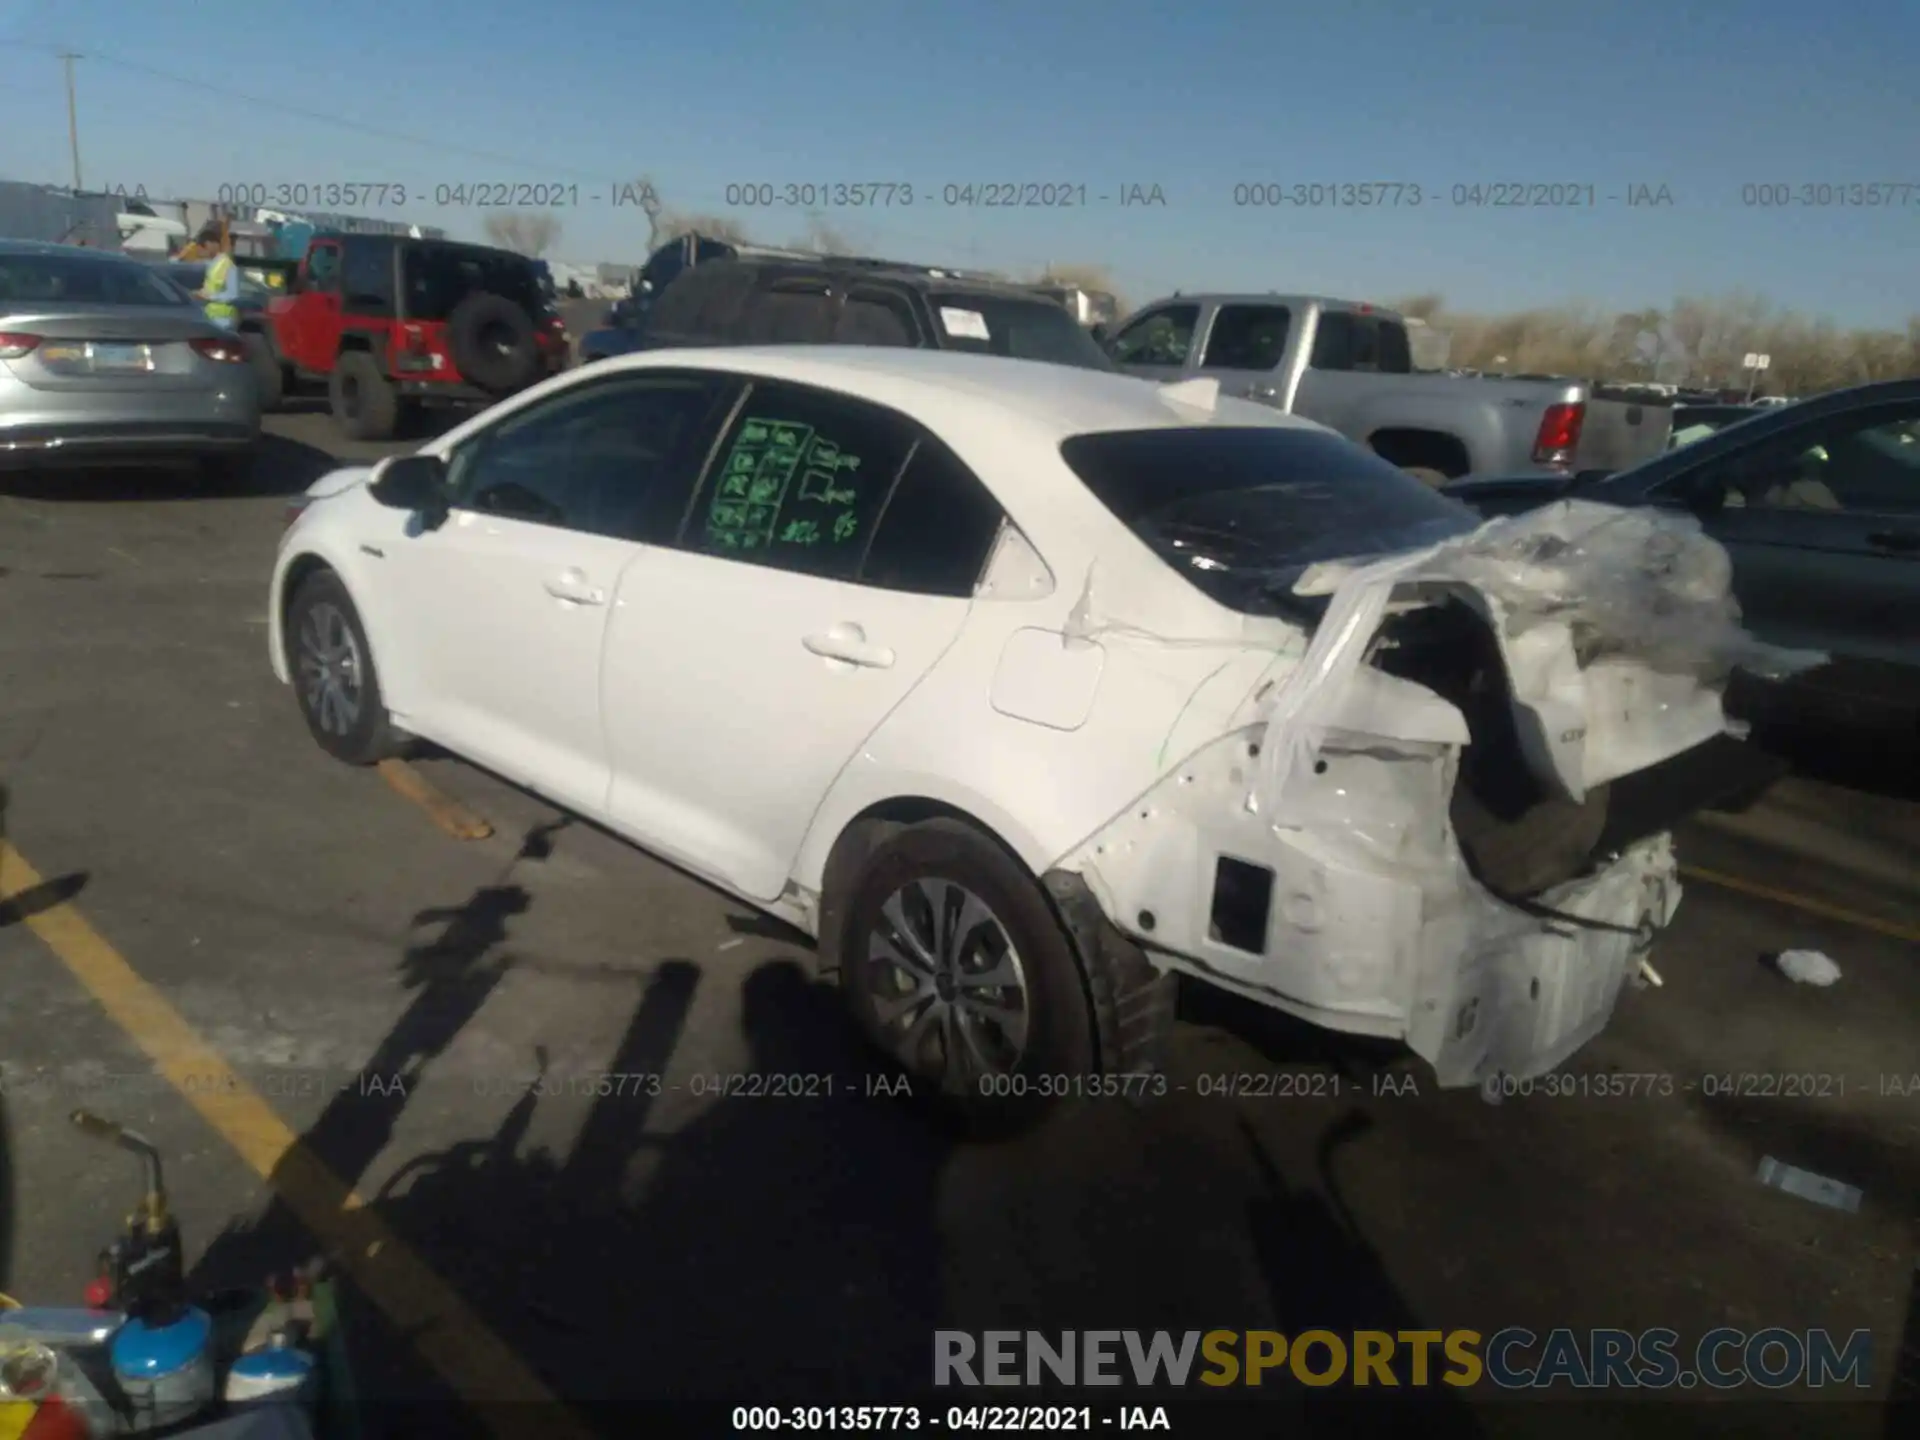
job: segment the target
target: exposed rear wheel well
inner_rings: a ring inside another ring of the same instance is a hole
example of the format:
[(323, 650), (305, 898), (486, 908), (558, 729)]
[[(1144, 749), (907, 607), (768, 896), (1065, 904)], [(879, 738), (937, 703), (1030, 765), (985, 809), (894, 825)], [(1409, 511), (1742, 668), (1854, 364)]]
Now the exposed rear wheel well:
[(1433, 469), (1450, 479), (1465, 475), (1471, 470), (1471, 461), (1465, 446), (1455, 437), (1437, 432), (1413, 429), (1382, 429), (1368, 437), (1368, 446), (1380, 457), (1399, 467)]
[(1005, 839), (976, 817), (955, 806), (924, 797), (902, 796), (879, 802), (862, 811), (845, 826), (832, 847), (823, 870), (817, 936), (818, 954), (822, 970), (836, 972), (839, 966), (840, 934), (846, 899), (855, 879), (872, 851), (904, 827), (936, 819), (950, 819), (972, 827), (1009, 854), (1025, 869), (1029, 868)]

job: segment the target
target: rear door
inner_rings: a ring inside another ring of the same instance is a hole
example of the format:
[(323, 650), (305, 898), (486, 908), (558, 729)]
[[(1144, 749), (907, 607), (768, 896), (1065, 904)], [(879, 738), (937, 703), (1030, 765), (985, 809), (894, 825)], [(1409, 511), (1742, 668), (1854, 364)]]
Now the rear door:
[(749, 897), (770, 902), (781, 894), (813, 816), (846, 763), (959, 635), (999, 513), (991, 506), (976, 558), (928, 584), (913, 547), (965, 545), (981, 525), (941, 508), (938, 488), (959, 463), (904, 415), (832, 392), (783, 383), (755, 383), (738, 409), (692, 504), (677, 548), (651, 554), (623, 580), (608, 640), (604, 689), (614, 768), (609, 822), (649, 847)]
[(1220, 305), (1214, 312), (1201, 343), (1196, 373), (1219, 380), (1223, 393), (1283, 408), (1284, 394), (1277, 370), (1286, 352), (1292, 321), (1290, 308), (1276, 304), (1232, 303)]
[(1179, 381), (1194, 355), (1194, 344), (1201, 320), (1201, 306), (1195, 301), (1176, 300), (1153, 306), (1132, 319), (1108, 342), (1107, 351), (1123, 372), (1147, 379), (1162, 382)]

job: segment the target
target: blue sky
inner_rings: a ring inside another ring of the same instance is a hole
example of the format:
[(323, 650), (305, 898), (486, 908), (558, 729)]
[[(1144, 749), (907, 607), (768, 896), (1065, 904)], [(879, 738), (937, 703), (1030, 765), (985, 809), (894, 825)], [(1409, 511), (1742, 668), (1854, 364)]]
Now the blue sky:
[[(0, 176), (60, 182), (70, 177), (62, 67), (38, 45), (82, 51), (77, 71), (84, 179), (208, 197), (222, 183), (364, 182), (406, 186), (413, 204), (387, 213), (478, 237), (483, 211), (420, 204), (440, 186), (511, 181), (580, 184), (555, 255), (584, 261), (644, 259), (645, 221), (606, 203), (607, 183), (651, 171), (670, 206), (722, 213), (728, 184), (881, 181), (913, 186), (915, 205), (822, 216), (863, 248), (907, 259), (1019, 269), (1056, 261), (1105, 262), (1135, 303), (1178, 287), (1319, 291), (1377, 300), (1437, 290), (1456, 308), (1503, 309), (1580, 299), (1622, 308), (1741, 289), (1850, 325), (1901, 325), (1920, 304), (1920, 86), (1913, 81), (1920, 9), (1915, 0), (1600, 3), (1581, 15), (1505, 0), (1226, 4), (1171, 0), (707, 0), (694, 4), (329, 1), (312, 5), (146, 5), (127, 0), (0, 0), (0, 81), (8, 98)], [(1236, 183), (1402, 181), (1425, 191), (1419, 209), (1309, 210), (1235, 207)], [(1743, 183), (1840, 184), (1858, 180), (1909, 186), (1905, 209), (1756, 209), (1742, 205)], [(946, 185), (972, 181), (1086, 185), (1090, 208), (973, 210), (940, 203)], [(1453, 185), (1513, 181), (1595, 186), (1598, 208), (1552, 211), (1451, 206)], [(805, 232), (801, 209), (735, 213), (769, 241)], [(1165, 206), (1122, 208), (1095, 198), (1128, 185), (1160, 186)], [(1673, 205), (1647, 208), (1606, 200), (1634, 185), (1667, 186)], [(303, 117), (302, 109), (432, 143), (405, 143)], [(262, 103), (187, 87), (152, 72), (198, 81)]]

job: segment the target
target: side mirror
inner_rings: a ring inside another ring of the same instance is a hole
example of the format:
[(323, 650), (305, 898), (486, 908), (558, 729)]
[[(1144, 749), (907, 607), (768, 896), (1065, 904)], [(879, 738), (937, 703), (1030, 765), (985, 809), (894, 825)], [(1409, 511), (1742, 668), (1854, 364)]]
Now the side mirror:
[(449, 509), (446, 464), (438, 457), (427, 453), (387, 457), (376, 464), (368, 491), (377, 502), (390, 508), (419, 512), (433, 525), (444, 519)]

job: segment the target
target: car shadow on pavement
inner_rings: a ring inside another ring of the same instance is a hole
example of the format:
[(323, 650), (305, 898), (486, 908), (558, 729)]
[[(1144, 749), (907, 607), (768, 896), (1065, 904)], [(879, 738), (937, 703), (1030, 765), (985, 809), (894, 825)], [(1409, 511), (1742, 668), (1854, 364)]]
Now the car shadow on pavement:
[[(886, 1094), (892, 1079), (853, 1030), (836, 991), (784, 956), (759, 963), (742, 982), (739, 1020), (751, 1061), (739, 1075), (690, 1077), (675, 1059), (701, 986), (719, 983), (682, 957), (651, 962), (626, 1030), (594, 1088), (547, 1072), (541, 1046), (493, 1132), (408, 1158), (366, 1202), (554, 1392), (610, 1433), (631, 1433), (670, 1402), (707, 1402), (718, 1415), (739, 1403), (897, 1403), (931, 1393), (934, 1331), (943, 1328), (1136, 1328), (1421, 1329), (1373, 1250), (1329, 1199), (1324, 1176), (1289, 1181), (1216, 1102), (1204, 1112), (1213, 1137), (1200, 1140), (1176, 1111), (1089, 1100), (1011, 1146), (958, 1145), (916, 1100)], [(504, 878), (454, 909), (422, 912), (441, 934), (405, 952), (401, 972), (416, 994), (363, 1073), (422, 1078), (514, 965), (507, 926), (529, 900)], [(1371, 1416), (1385, 1433), (1478, 1434), (1470, 1411), (1453, 1396), (1353, 1407), (1351, 1389), (1315, 1391), (1269, 1374), (1253, 1433), (1346, 1434)], [(450, 1403), (387, 1324), (349, 1291), (356, 1382), (379, 1434), (462, 1433), (460, 1423), (427, 1426), (417, 1402)], [(349, 1189), (362, 1188), (419, 1086), (345, 1086), (301, 1140)], [(193, 1272), (197, 1287), (248, 1284), (307, 1260), (315, 1247), (282, 1199), (215, 1238)], [(1194, 1386), (1179, 1395), (1073, 1391), (1057, 1403), (1165, 1402), (1178, 1416), (1197, 1402)], [(563, 1153), (528, 1141), (543, 1106), (575, 1137)], [(1004, 1401), (1005, 1391), (945, 1391), (940, 1403)], [(1327, 1131), (1328, 1153), (1356, 1129), (1348, 1119)], [(1208, 1176), (1231, 1177), (1241, 1199), (1215, 1193)], [(550, 841), (538, 827), (521, 850), (534, 859)], [(1206, 1433), (1249, 1433), (1223, 1415)]]
[(71, 503), (123, 503), (133, 501), (182, 500), (253, 496), (294, 496), (306, 490), (316, 479), (338, 468), (343, 463), (325, 450), (278, 434), (262, 433), (246, 475), (233, 480), (214, 480), (191, 466), (42, 470), (0, 474), (0, 493), (26, 499)]

